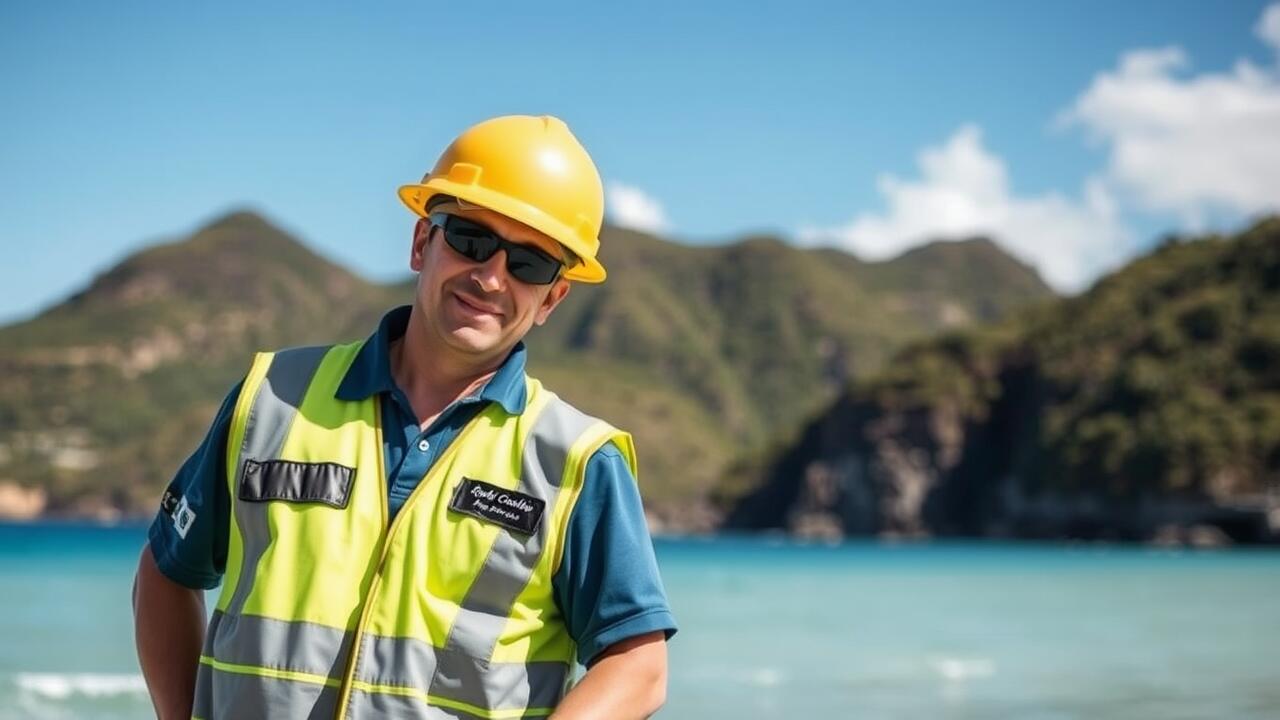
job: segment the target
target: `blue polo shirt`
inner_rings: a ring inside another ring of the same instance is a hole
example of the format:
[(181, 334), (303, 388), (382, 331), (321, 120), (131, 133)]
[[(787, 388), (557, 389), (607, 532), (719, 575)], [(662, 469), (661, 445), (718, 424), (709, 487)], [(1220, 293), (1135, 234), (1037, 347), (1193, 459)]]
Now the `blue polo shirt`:
[[(636, 483), (623, 454), (610, 442), (588, 460), (583, 491), (570, 516), (561, 566), (553, 578), (554, 597), (578, 646), (579, 660), (587, 664), (612, 643), (658, 630), (672, 636), (677, 628), (663, 590)], [(340, 385), (335, 397), (355, 401), (380, 393), (390, 512), (393, 518), (415, 487), (469, 421), (494, 402), (513, 415), (524, 411), (526, 400), (524, 377), (526, 349), (520, 342), (492, 378), (480, 390), (451, 404), (426, 430), (421, 430), (415, 412), (391, 375), (389, 345), (404, 334), (411, 308), (406, 306), (389, 311), (356, 357)], [(160, 571), (177, 583), (200, 590), (218, 586), (226, 565), (230, 502), (226, 479), (226, 442), (242, 381), (227, 395), (204, 440), (184, 464), (166, 490), (162, 506), (149, 531), (149, 542)], [(180, 536), (175, 526), (173, 508), (184, 500), (188, 508), (186, 533)]]

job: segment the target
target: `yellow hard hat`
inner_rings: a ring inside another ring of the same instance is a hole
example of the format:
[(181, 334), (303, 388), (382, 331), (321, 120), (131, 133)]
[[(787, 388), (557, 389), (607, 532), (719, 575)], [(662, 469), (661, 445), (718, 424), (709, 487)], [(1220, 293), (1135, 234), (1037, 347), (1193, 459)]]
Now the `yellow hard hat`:
[(452, 142), (420, 184), (402, 185), (398, 195), (405, 205), (422, 217), (430, 200), (434, 195), (449, 195), (499, 213), (540, 231), (572, 251), (582, 261), (563, 272), (566, 279), (592, 283), (604, 282), (607, 273), (597, 258), (604, 205), (603, 184), (592, 160), (564, 122), (555, 117), (505, 116), (486, 120), (466, 130)]

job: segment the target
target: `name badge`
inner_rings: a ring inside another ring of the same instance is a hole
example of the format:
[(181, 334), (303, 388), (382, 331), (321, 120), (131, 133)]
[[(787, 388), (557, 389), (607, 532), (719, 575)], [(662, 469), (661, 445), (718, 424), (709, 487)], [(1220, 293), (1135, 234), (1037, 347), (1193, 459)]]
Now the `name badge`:
[(483, 481), (464, 477), (454, 494), (449, 506), (452, 510), (481, 519), (524, 534), (534, 534), (545, 510), (545, 501), (520, 492), (499, 487)]

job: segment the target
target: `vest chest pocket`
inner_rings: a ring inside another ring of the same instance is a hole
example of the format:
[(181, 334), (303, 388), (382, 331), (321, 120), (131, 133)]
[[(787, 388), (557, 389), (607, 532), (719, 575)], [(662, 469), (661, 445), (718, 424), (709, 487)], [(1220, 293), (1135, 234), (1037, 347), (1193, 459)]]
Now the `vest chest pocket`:
[(240, 500), (251, 502), (264, 502), (274, 500), (303, 503), (314, 502), (341, 509), (348, 505), (354, 472), (353, 468), (331, 462), (313, 463), (279, 460), (261, 462), (249, 459), (245, 461), (244, 468), (239, 483), (238, 496)]

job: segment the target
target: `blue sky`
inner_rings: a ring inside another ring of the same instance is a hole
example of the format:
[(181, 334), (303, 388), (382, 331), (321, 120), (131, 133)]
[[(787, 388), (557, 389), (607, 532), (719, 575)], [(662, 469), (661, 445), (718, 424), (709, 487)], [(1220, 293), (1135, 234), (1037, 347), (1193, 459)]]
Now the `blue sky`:
[[(1280, 142), (1280, 9), (1268, 30), (1265, 2), (742, 3), (316, 4), (6, 3), (0, 9), (0, 241), (0, 322), (21, 319), (57, 302), (139, 247), (187, 233), (232, 208), (258, 209), (322, 253), (375, 280), (404, 277), (411, 218), (394, 197), (397, 185), (416, 180), (457, 132), (484, 117), (510, 113), (554, 114), (565, 118), (595, 158), (610, 189), (611, 216), (692, 243), (722, 242), (746, 232), (772, 231), (802, 244), (833, 244), (870, 258), (890, 255), (925, 238), (989, 230), (1064, 290), (1073, 290), (1172, 229), (1237, 226), (1250, 216), (1280, 207), (1280, 179), (1265, 168)], [(1221, 97), (1239, 98), (1244, 115), (1223, 114)]]

